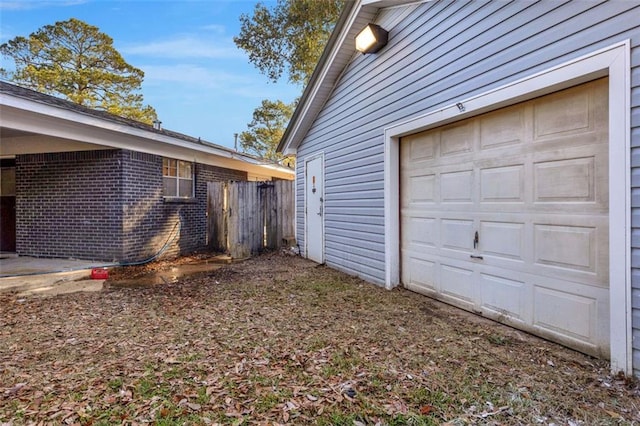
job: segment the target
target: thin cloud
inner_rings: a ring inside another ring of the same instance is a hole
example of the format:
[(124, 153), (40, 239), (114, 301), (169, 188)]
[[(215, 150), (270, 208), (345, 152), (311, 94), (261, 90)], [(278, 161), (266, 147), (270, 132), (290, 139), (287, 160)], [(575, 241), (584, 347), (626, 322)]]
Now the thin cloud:
[(139, 67), (145, 71), (145, 83), (155, 85), (167, 83), (174, 83), (187, 85), (202, 88), (216, 89), (251, 83), (250, 78), (235, 74), (217, 71), (197, 65), (185, 64), (179, 64), (170, 66), (160, 65), (150, 65)]
[(208, 25), (200, 27), (202, 30), (207, 31), (213, 32), (217, 34), (221, 35), (226, 33), (226, 27), (222, 25), (214, 24), (210, 24), (212, 25)]
[[(181, 96), (193, 91), (202, 95), (209, 91), (215, 91), (217, 95), (224, 94), (249, 99), (282, 98), (294, 98), (299, 95), (296, 89), (279, 87), (273, 84), (263, 84), (257, 83), (255, 77), (221, 71), (197, 65), (181, 64), (175, 66), (155, 65), (144, 65), (140, 67), (145, 73), (144, 86), (162, 86), (171, 87), (173, 92), (183, 91)], [(181, 86), (178, 90), (176, 86)]]
[(49, 7), (65, 7), (74, 6), (82, 4), (87, 3), (88, 0), (75, 0), (53, 1), (43, 1), (37, 0), (31, 1), (27, 0), (17, 1), (4, 1), (0, 1), (0, 10), (11, 10), (15, 11), (26, 10), (30, 10)]
[(224, 42), (221, 46), (218, 42), (211, 40), (205, 40), (189, 36), (182, 36), (170, 40), (158, 41), (141, 44), (124, 46), (120, 50), (122, 54), (140, 55), (165, 58), (207, 58), (211, 59), (232, 58), (242, 57), (243, 55), (241, 51), (234, 46), (232, 42)]

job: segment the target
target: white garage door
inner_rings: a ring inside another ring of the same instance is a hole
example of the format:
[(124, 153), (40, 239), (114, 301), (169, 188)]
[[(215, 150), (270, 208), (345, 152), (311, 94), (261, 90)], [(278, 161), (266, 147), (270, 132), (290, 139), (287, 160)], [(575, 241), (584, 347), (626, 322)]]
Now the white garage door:
[(608, 124), (608, 80), (602, 79), (440, 128), (401, 138), (401, 275), (405, 287), (548, 338), (592, 355), (608, 357), (609, 348)]

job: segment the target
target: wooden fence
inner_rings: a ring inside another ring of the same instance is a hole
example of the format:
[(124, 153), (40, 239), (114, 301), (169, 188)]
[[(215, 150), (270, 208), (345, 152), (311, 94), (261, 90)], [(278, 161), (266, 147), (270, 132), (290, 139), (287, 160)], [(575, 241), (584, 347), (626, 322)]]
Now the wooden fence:
[(283, 246), (283, 241), (293, 240), (294, 234), (294, 182), (281, 180), (273, 182), (208, 182), (208, 244), (214, 250), (229, 253), (232, 258), (244, 258), (266, 249), (277, 249)]

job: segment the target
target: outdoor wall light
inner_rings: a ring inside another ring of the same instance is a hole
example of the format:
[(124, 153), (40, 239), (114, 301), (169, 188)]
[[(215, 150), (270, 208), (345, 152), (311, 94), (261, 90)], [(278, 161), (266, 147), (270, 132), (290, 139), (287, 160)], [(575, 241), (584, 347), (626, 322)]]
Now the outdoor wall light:
[(355, 37), (356, 49), (364, 54), (375, 53), (387, 44), (388, 38), (388, 32), (378, 25), (370, 23)]

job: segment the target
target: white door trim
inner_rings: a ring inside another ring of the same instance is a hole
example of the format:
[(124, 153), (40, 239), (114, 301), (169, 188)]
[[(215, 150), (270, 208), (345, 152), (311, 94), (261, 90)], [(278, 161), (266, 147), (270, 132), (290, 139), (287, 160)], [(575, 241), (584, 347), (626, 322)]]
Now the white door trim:
[[(308, 257), (308, 248), (309, 244), (308, 233), (309, 228), (307, 222), (308, 218), (307, 201), (307, 167), (308, 163), (319, 158), (321, 161), (322, 175), (323, 181), (321, 187), (322, 191), (321, 196), (324, 201), (325, 197), (325, 188), (324, 167), (324, 152), (322, 151), (306, 157), (305, 156), (304, 163), (304, 231), (305, 257)], [(325, 252), (324, 213), (321, 218), (321, 236), (322, 240), (321, 242), (322, 254), (320, 263), (324, 263), (325, 259)]]
[(609, 76), (609, 159), (610, 291), (610, 340), (611, 368), (613, 372), (621, 371), (632, 375), (630, 254), (630, 41), (626, 40), (517, 81), (431, 112), (387, 127), (384, 132), (385, 150), (384, 155), (385, 253), (386, 287), (391, 288), (400, 284), (400, 258), (399, 141), (401, 137), (497, 109), (544, 95), (601, 77)]

